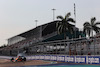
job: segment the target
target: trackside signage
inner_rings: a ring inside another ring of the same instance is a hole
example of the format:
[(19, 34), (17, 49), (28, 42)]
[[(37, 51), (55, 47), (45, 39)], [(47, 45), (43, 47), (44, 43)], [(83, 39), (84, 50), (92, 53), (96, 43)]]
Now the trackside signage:
[(45, 56), (44, 55), (40, 55), (40, 60), (44, 60)]
[(44, 59), (46, 60), (50, 60), (51, 56), (47, 55), (46, 54)]
[(65, 61), (65, 56), (57, 56), (57, 61)]
[(92, 64), (100, 64), (100, 56), (75, 56), (61, 55), (35, 55), (31, 56), (27, 56), (27, 59), (36, 60), (45, 60), (58, 61), (66, 62), (75, 63), (79, 63)]
[(86, 63), (86, 57), (84, 56), (75, 56), (75, 63)]
[(65, 62), (74, 62), (74, 58), (75, 60), (74, 56), (65, 56)]
[(88, 64), (100, 64), (100, 57), (98, 56), (88, 56), (87, 61)]
[(50, 58), (50, 60), (55, 61), (57, 61), (57, 56), (55, 55), (51, 55)]

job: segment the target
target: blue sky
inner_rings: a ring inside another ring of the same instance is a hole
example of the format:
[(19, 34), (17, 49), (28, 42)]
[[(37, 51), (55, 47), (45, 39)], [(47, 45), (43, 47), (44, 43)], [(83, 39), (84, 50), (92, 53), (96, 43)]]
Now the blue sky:
[(36, 27), (35, 19), (36, 20), (38, 20), (37, 25), (41, 25), (52, 21), (53, 19), (53, 11), (51, 9), (55, 8), (56, 9), (55, 14), (55, 19), (56, 17), (56, 16), (60, 15), (64, 16), (66, 13), (71, 12), (71, 17), (74, 18), (74, 2), (76, 5), (76, 22), (77, 20), (76, 26), (79, 28), (83, 28), (83, 23), (87, 21), (90, 21), (91, 16), (92, 17), (96, 17), (97, 21), (100, 21), (100, 0), (0, 0), (0, 45), (2, 45), (8, 42), (6, 40), (11, 37), (26, 31), (35, 27)]

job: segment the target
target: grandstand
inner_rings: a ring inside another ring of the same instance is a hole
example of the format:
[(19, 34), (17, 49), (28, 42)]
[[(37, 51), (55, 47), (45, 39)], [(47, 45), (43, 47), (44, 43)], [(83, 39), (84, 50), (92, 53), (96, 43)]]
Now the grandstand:
[[(1, 50), (3, 51), (0, 51), (2, 54), (5, 54), (5, 51), (7, 55), (16, 55), (16, 53), (21, 52), (25, 50), (26, 47), (27, 49), (27, 54), (30, 49), (31, 54), (32, 52), (36, 53), (40, 51), (39, 47), (40, 48), (42, 49), (41, 52), (45, 51), (43, 50), (48, 48), (48, 46), (45, 47), (47, 48), (44, 48), (43, 44), (41, 47), (41, 45), (37, 46), (39, 45), (36, 46), (37, 43), (45, 42), (54, 41), (63, 40), (64, 38), (64, 34), (62, 34), (58, 35), (57, 33), (56, 22), (58, 21), (54, 21), (40, 26), (37, 26), (37, 27), (25, 32), (12, 37), (8, 39), (8, 46), (2, 49), (0, 49)], [(75, 30), (76, 28), (76, 35), (75, 34), (70, 34), (70, 33), (68, 30), (66, 33), (67, 36), (66, 37), (67, 41), (69, 39), (75, 38), (75, 35), (77, 39), (78, 38), (81, 37), (85, 37), (85, 36), (81, 30), (80, 32), (78, 28), (77, 28), (73, 25), (72, 25)]]

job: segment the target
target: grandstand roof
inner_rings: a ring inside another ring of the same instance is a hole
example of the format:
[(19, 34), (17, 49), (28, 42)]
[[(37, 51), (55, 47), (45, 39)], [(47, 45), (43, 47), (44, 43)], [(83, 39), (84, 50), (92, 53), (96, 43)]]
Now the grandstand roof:
[(33, 28), (33, 29), (27, 31), (16, 36), (21, 36), (26, 38), (31, 36), (32, 34), (31, 33), (35, 31), (33, 30), (37, 28)]
[(30, 33), (34, 32), (35, 29), (41, 27), (39, 26), (43, 26), (44, 28), (44, 26), (54, 22), (56, 22), (57, 21), (53, 21), (53, 22), (51, 22), (38, 26), (27, 31), (22, 33), (9, 38), (8, 39), (14, 38), (14, 37), (18, 36), (25, 37), (26, 38), (31, 36), (32, 34)]
[(19, 36), (27, 38), (29, 35), (35, 28), (32, 29), (22, 33), (9, 38), (7, 39), (15, 38), (13, 37)]
[[(47, 25), (52, 24), (50, 25), (54, 24), (53, 27), (54, 27), (57, 21), (53, 21), (48, 23), (47, 23), (36, 27), (27, 31), (17, 35), (9, 38), (7, 39), (15, 38), (13, 37), (19, 36), (27, 38), (33, 35), (32, 33), (36, 31), (34, 30), (40, 27), (40, 26), (45, 27)], [(73, 24), (73, 26), (74, 26), (74, 25)], [(50, 29), (51, 29), (51, 28), (50, 27)], [(53, 29), (53, 28), (52, 27), (52, 29)], [(47, 30), (47, 29), (46, 28), (46, 30)], [(44, 33), (44, 32), (43, 31), (43, 33)], [(45, 33), (46, 33), (46, 32), (45, 31)]]

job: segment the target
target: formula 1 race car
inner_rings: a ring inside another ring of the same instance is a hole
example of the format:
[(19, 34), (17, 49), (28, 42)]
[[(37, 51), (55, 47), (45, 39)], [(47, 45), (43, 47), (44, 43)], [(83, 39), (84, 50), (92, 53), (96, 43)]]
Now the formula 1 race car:
[(26, 61), (26, 58), (24, 54), (20, 53), (16, 56), (18, 57), (14, 59), (15, 58), (11, 58), (11, 61), (14, 62)]

